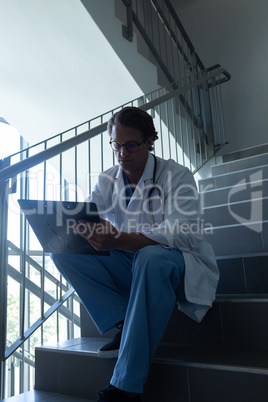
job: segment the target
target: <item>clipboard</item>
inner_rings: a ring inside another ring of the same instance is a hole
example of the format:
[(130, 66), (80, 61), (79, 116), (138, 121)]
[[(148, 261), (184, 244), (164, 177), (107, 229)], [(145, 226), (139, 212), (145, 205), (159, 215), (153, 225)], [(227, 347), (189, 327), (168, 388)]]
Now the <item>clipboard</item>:
[(84, 238), (80, 235), (74, 232), (72, 225), (80, 219), (87, 220), (93, 222), (100, 222), (98, 211), (95, 203), (85, 202), (63, 201), (20, 199), (18, 201), (20, 207), (33, 230), (42, 247), (46, 253), (59, 253), (80, 254), (103, 255), (110, 255), (109, 251), (98, 251)]

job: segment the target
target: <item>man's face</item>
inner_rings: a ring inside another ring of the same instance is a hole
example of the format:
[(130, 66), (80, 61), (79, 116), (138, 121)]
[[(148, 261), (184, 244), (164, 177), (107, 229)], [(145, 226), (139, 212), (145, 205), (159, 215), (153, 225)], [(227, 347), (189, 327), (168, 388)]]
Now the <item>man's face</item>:
[(129, 143), (134, 142), (141, 144), (136, 152), (129, 152), (124, 145), (118, 153), (116, 150), (115, 154), (119, 164), (124, 171), (131, 174), (137, 173), (141, 175), (146, 164), (148, 156), (148, 151), (152, 143), (152, 137), (148, 139), (145, 144), (143, 141), (142, 133), (138, 130), (131, 127), (123, 127), (114, 125), (112, 128), (111, 137), (111, 141), (116, 141), (125, 144)]

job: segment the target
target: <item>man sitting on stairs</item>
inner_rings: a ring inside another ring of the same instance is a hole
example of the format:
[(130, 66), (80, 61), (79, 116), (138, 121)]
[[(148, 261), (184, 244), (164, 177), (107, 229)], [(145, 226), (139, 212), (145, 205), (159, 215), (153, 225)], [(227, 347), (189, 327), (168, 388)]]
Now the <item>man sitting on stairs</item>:
[(141, 109), (133, 107), (126, 107), (111, 117), (108, 123), (110, 143), (119, 164), (99, 175), (98, 182), (88, 200), (96, 203), (101, 220), (99, 224), (79, 220), (73, 229), (87, 239), (96, 250), (109, 250), (111, 255), (87, 255), (53, 254), (52, 259), (61, 273), (75, 289), (100, 332), (104, 333), (112, 328), (118, 327), (119, 331), (112, 342), (102, 347), (98, 352), (99, 357), (118, 357), (110, 383), (107, 387), (98, 392), (97, 401), (141, 401), (140, 395), (143, 391), (153, 356), (165, 331), (176, 302), (181, 310), (199, 323), (214, 301), (218, 278), (218, 270), (214, 254), (211, 247), (203, 238), (200, 228), (200, 207), (195, 183), (192, 173), (186, 168), (170, 160), (161, 159), (152, 153), (154, 141), (158, 138), (152, 117)]

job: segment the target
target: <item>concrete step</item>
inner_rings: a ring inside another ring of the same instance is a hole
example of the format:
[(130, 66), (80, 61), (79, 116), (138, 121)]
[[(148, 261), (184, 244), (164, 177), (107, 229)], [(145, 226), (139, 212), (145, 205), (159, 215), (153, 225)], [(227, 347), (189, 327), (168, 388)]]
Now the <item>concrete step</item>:
[(26, 392), (13, 397), (10, 397), (3, 400), (5, 402), (39, 402), (44, 401), (49, 399), (49, 402), (95, 402), (95, 399), (90, 401), (90, 400), (82, 398), (74, 397), (66, 395), (62, 395), (54, 393), (34, 390), (32, 391)]
[(266, 255), (243, 256), (235, 258), (218, 258), (217, 262), (220, 273), (220, 278), (217, 290), (217, 295), (247, 295), (251, 294), (260, 295), (268, 293), (268, 254)]
[(213, 306), (208, 312), (201, 323), (197, 323), (175, 308), (165, 333), (162, 339), (162, 344), (185, 345), (200, 345), (208, 347), (213, 346), (239, 348), (243, 347), (249, 350), (263, 350), (266, 354), (268, 350), (267, 340), (268, 338), (268, 322), (264, 320), (268, 313), (268, 294), (266, 294), (266, 298), (262, 297), (251, 297), (217, 298)]
[(264, 153), (268, 153), (268, 144), (263, 144), (257, 146), (244, 149), (230, 153), (222, 155), (222, 160), (224, 163), (227, 162), (235, 161), (235, 160), (248, 158), (252, 156), (264, 154)]
[[(223, 296), (218, 295), (213, 306), (207, 313), (201, 323), (196, 322), (178, 310), (177, 305), (175, 307), (161, 343), (168, 344), (201, 345), (206, 346), (213, 345), (231, 347), (246, 347), (251, 350), (256, 349), (260, 349), (268, 351), (268, 321), (263, 319), (268, 313), (268, 289), (265, 294), (247, 294)], [(88, 333), (83, 339), (94, 336), (97, 346), (101, 346), (107, 342), (107, 337), (113, 338), (114, 334), (109, 331), (104, 337), (94, 330), (94, 325), (89, 315), (86, 313), (81, 316), (82, 330), (81, 334)]]
[(231, 202), (239, 202), (248, 200), (252, 200), (261, 197), (268, 197), (268, 179), (264, 180), (251, 182), (252, 183), (247, 182), (233, 186), (226, 187), (219, 189), (214, 189), (199, 193), (201, 205), (204, 208), (214, 206), (227, 204)]
[[(162, 345), (158, 350), (153, 360), (142, 398), (142, 402), (160, 402), (178, 400), (182, 402), (251, 402), (255, 401), (262, 402), (267, 402), (268, 363), (264, 353), (257, 351), (253, 352), (243, 348), (236, 350), (230, 348), (212, 347), (176, 345)], [(96, 357), (96, 344), (95, 340), (81, 338), (74, 341), (73, 345), (54, 348), (44, 347), (36, 349), (36, 389), (45, 391), (52, 388), (57, 389), (59, 393), (67, 393), (73, 396), (88, 398), (93, 398), (100, 387), (105, 387), (111, 376), (115, 363), (115, 359), (100, 359)], [(78, 347), (81, 340), (81, 348)]]
[(268, 153), (264, 153), (264, 154), (255, 155), (247, 158), (240, 159), (226, 163), (224, 163), (214, 166), (211, 168), (212, 176), (215, 176), (226, 173), (238, 171), (250, 168), (259, 166), (266, 165), (268, 164)]
[(241, 171), (236, 172), (232, 172), (219, 175), (205, 179), (199, 181), (199, 190), (200, 192), (227, 187), (239, 185), (243, 185), (244, 183), (259, 182), (268, 179), (268, 164), (262, 166), (251, 168), (245, 169)]
[(212, 246), (216, 256), (219, 257), (225, 256), (232, 257), (244, 255), (243, 256), (265, 253), (268, 253), (268, 221), (260, 222), (250, 222), (250, 221), (243, 224), (239, 224), (226, 226), (214, 227), (213, 226), (204, 224), (204, 237)]
[(206, 224), (209, 224), (216, 227), (221, 226), (227, 226), (231, 225), (257, 222), (264, 221), (268, 221), (268, 197), (264, 198), (258, 198), (246, 201), (234, 202), (227, 204), (218, 206), (208, 207), (204, 208), (202, 212), (202, 218)]

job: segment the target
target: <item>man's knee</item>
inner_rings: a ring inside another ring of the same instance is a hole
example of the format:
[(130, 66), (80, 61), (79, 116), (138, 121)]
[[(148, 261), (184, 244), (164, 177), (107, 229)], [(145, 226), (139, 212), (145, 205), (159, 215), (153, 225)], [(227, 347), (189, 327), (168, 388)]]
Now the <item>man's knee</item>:
[(163, 256), (166, 250), (160, 245), (149, 245), (139, 250), (136, 255), (136, 260), (141, 261), (144, 263), (148, 262), (150, 263), (154, 263), (160, 260)]
[(155, 278), (158, 274), (161, 277), (165, 277), (167, 273), (175, 268), (176, 272), (179, 268), (179, 272), (183, 273), (184, 267), (184, 259), (181, 252), (177, 250), (172, 249), (172, 250), (164, 248), (160, 245), (152, 245), (143, 248), (138, 251), (135, 257), (133, 268), (133, 273), (140, 275), (146, 272), (150, 277), (151, 273)]
[(138, 251), (135, 257), (133, 268), (136, 272), (139, 271), (145, 272), (146, 271), (149, 275), (151, 272), (155, 275), (158, 269), (162, 267), (164, 261), (163, 254), (164, 248), (160, 245), (151, 245), (143, 248)]

